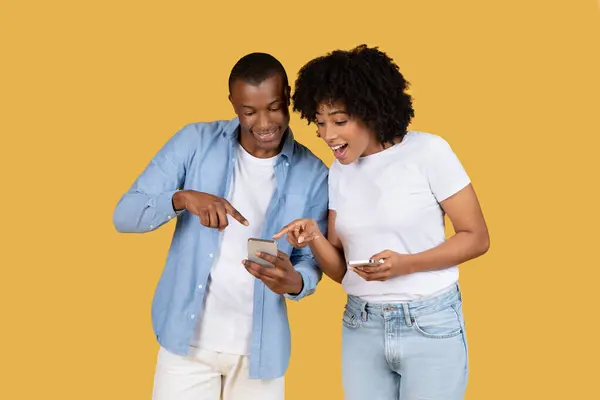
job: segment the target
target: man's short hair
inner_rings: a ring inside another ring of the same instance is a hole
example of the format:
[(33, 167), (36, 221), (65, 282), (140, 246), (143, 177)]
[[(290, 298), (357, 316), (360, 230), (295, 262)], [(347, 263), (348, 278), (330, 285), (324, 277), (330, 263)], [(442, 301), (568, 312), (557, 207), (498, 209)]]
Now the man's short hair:
[(239, 60), (232, 69), (229, 78), (229, 92), (235, 80), (240, 79), (250, 84), (255, 85), (259, 84), (268, 78), (278, 75), (282, 76), (285, 89), (289, 86), (287, 74), (282, 64), (274, 57), (268, 53), (255, 52), (246, 55)]

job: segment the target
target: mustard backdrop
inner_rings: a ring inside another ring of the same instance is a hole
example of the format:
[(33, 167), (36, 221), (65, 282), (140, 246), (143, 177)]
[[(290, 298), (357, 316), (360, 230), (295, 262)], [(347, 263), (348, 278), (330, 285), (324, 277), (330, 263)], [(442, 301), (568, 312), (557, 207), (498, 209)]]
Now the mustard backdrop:
[[(300, 2), (102, 1), (32, 1), (0, 0), (0, 12), (1, 254), (0, 303), (0, 399), (150, 399), (157, 347), (150, 322), (151, 299), (165, 259), (174, 223), (144, 235), (118, 235), (112, 225), (112, 212), (119, 197), (172, 134), (189, 122), (232, 117), (227, 97), (227, 76), (236, 59), (251, 51), (267, 51), (282, 60), (292, 80), (303, 63), (334, 48), (349, 48), (362, 43), (379, 46), (396, 60), (412, 86), (417, 116), (411, 128), (439, 134), (450, 142), (473, 179), (491, 231), (492, 247), (487, 255), (460, 267), (470, 350), (470, 378), (467, 400), (598, 398), (597, 367), (599, 358), (597, 294), (600, 286), (598, 197), (600, 81), (600, 3), (596, 1), (371, 1), (364, 3), (309, 1)], [(287, 399), (342, 399), (340, 364), (340, 334), (344, 293), (326, 277), (315, 295), (289, 307), (293, 336), (293, 354), (287, 378)], [(298, 139), (330, 165), (333, 156), (308, 125), (293, 114), (292, 125)]]

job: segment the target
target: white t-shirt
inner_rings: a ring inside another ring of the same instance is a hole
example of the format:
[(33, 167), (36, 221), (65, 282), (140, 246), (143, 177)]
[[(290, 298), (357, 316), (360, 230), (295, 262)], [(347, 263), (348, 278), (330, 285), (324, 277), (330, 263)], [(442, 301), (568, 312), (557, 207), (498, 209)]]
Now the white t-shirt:
[[(348, 261), (369, 259), (373, 255), (388, 249), (401, 254), (419, 253), (445, 242), (444, 215), (439, 203), (470, 184), (470, 179), (457, 157), (447, 142), (439, 136), (421, 132), (409, 131), (401, 142), (378, 153), (364, 157), (349, 165), (344, 165), (335, 160), (330, 169), (329, 180), (329, 209), (337, 211), (335, 229), (343, 245), (345, 256)], [(422, 272), (401, 276), (385, 281), (367, 281), (349, 269), (341, 282), (346, 292), (372, 302), (410, 301), (433, 295), (458, 281), (458, 265), (442, 270)]]
[(227, 199), (250, 223), (248, 227), (241, 224), (228, 215), (229, 226), (224, 230), (220, 248), (211, 271), (205, 299), (204, 312), (198, 322), (192, 345), (209, 350), (239, 355), (249, 355), (252, 327), (254, 287), (255, 278), (244, 268), (240, 261), (247, 258), (247, 240), (251, 237), (260, 237), (264, 227), (266, 211), (276, 185), (274, 170), (274, 165), (278, 156), (267, 159), (256, 158), (244, 150), (242, 146), (238, 146), (237, 158)]

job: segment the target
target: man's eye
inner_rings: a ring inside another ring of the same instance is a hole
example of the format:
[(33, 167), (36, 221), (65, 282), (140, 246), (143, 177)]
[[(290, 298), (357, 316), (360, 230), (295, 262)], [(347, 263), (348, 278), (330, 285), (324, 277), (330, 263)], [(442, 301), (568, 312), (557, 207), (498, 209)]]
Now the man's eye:
[(348, 121), (336, 121), (335, 124), (339, 126), (341, 126), (345, 125)]

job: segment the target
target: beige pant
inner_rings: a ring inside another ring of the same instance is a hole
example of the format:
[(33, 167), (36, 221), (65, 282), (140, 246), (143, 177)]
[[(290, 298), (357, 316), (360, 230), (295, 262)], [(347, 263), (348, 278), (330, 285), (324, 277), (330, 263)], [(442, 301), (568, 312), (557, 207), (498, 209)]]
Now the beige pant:
[(191, 347), (188, 356), (184, 357), (171, 353), (161, 347), (159, 351), (154, 382), (153, 400), (284, 400), (284, 378), (265, 380), (248, 379), (249, 357), (219, 353)]

